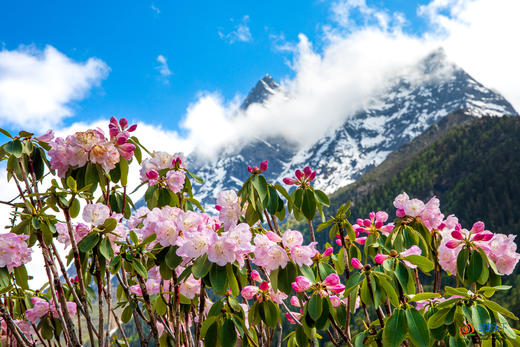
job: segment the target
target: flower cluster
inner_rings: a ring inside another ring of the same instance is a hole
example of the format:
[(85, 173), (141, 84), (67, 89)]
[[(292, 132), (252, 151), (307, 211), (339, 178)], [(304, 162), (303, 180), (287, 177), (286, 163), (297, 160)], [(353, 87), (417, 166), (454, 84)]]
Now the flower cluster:
[(105, 171), (109, 171), (115, 168), (121, 157), (130, 160), (132, 157), (136, 146), (127, 142), (130, 136), (129, 132), (134, 131), (137, 126), (134, 125), (127, 129), (128, 123), (126, 119), (121, 119), (118, 124), (116, 119), (112, 118), (109, 126), (110, 130), (110, 138), (106, 138), (101, 129), (92, 129), (82, 132), (77, 132), (73, 135), (69, 135), (65, 139), (60, 137), (50, 140), (49, 144), (51, 148), (48, 152), (50, 159), (51, 168), (58, 171), (58, 176), (65, 177), (65, 176), (70, 167), (84, 167), (88, 161), (94, 164), (100, 164)]
[(255, 298), (256, 301), (260, 302), (268, 300), (272, 301), (278, 304), (284, 303), (282, 302), (289, 297), (286, 294), (280, 291), (274, 291), (270, 283), (266, 281), (262, 280), (260, 275), (255, 269), (251, 273), (251, 278), (261, 284), (258, 286), (250, 285), (246, 286), (242, 289), (241, 294), (244, 299), (249, 300)]
[(418, 199), (410, 199), (408, 195), (404, 192), (396, 197), (393, 204), (396, 209), (396, 216), (401, 218), (407, 216), (416, 218), (419, 217), (422, 223), (431, 231), (440, 227), (444, 219), (444, 215), (440, 212), (440, 201), (435, 197), (431, 198), (426, 204), (422, 201)]
[[(29, 321), (34, 324), (43, 316), (50, 312), (54, 318), (58, 318), (59, 316), (54, 303), (50, 303), (46, 300), (42, 298), (38, 297), (32, 297), (31, 301), (33, 308), (26, 310), (25, 313), (26, 316)], [(77, 310), (76, 303), (72, 302), (67, 302), (66, 304), (68, 312), (72, 316), (76, 315)]]
[(26, 240), (30, 237), (27, 235), (19, 235), (12, 233), (8, 233), (4, 234), (0, 234), (0, 268), (6, 267), (10, 273), (15, 268), (23, 265), (31, 261), (31, 257), (32, 249), (28, 247)]
[[(8, 330), (7, 323), (0, 317), (0, 345), (4, 346), (8, 346), (15, 347), (19, 346), (17, 342), (12, 340), (8, 341)], [(25, 337), (31, 342), (34, 342), (32, 337), (35, 332), (33, 328), (28, 321), (17, 319), (13, 321), (18, 327)], [(8, 343), (9, 342), (9, 346)]]
[(245, 216), (245, 211), (247, 206), (241, 207), (240, 199), (237, 195), (235, 191), (231, 190), (226, 190), (219, 193), (217, 199), (217, 204), (215, 207), (218, 212), (219, 210), (219, 218), (223, 225), (225, 231), (232, 227), (236, 225), (238, 221), (240, 216)]
[(262, 161), (260, 165), (260, 167), (254, 166), (255, 167), (248, 166), (248, 172), (250, 172), (252, 174), (258, 174), (262, 173), (266, 171), (268, 167), (268, 161)]
[(269, 271), (285, 267), (290, 260), (300, 266), (306, 265), (310, 266), (314, 263), (312, 259), (318, 252), (315, 247), (317, 243), (312, 241), (309, 245), (303, 245), (303, 236), (300, 232), (293, 230), (286, 230), (282, 237), (269, 230), (266, 234), (259, 234), (255, 236), (254, 241), (255, 246), (253, 262), (258, 266), (264, 267)]
[(361, 233), (365, 233), (367, 234), (374, 233), (378, 231), (387, 236), (391, 233), (394, 227), (393, 223), (384, 224), (388, 219), (388, 213), (381, 211), (376, 212), (371, 212), (369, 215), (369, 219), (357, 219), (353, 227), (357, 237)]
[[(145, 284), (146, 290), (149, 295), (161, 294), (161, 284), (165, 298), (169, 297), (168, 292), (172, 292), (174, 289), (174, 285), (171, 280), (163, 280), (160, 274), (159, 266), (155, 266), (149, 270), (148, 279)], [(179, 292), (188, 299), (193, 299), (200, 291), (201, 279), (196, 279), (191, 275), (182, 281), (179, 287)], [(143, 296), (142, 290), (139, 284), (129, 286), (129, 291), (139, 296)], [(179, 266), (175, 270), (178, 277), (184, 270), (185, 267)]]
[(283, 178), (283, 182), (288, 185), (303, 185), (301, 186), (309, 185), (312, 180), (316, 177), (316, 171), (312, 171), (312, 169), (308, 166), (304, 168), (303, 172), (300, 170), (296, 170), (295, 173), (296, 178), (287, 177)]
[[(394, 251), (389, 255), (381, 254), (380, 253), (375, 256), (374, 259), (376, 263), (381, 264), (387, 259), (391, 257), (397, 257), (404, 258), (410, 255), (421, 255), (422, 251), (418, 246), (414, 245), (407, 249), (405, 250), (400, 253), (398, 253)], [(417, 266), (403, 259), (403, 263), (407, 266), (411, 268), (417, 268)]]

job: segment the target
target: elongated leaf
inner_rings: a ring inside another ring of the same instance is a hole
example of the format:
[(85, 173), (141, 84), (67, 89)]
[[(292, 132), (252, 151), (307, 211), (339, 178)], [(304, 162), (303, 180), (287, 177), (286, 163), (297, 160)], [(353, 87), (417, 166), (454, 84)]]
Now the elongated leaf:
[(415, 345), (420, 346), (429, 346), (430, 335), (428, 327), (425, 319), (415, 308), (410, 308), (405, 310), (408, 329), (409, 335), (411, 340)]
[(100, 237), (98, 234), (92, 233), (91, 233), (79, 242), (78, 247), (81, 252), (86, 253), (93, 249), (98, 243), (100, 241)]
[(239, 295), (239, 289), (238, 282), (233, 271), (233, 265), (229, 263), (227, 264), (226, 265), (226, 274), (228, 283), (234, 297)]
[(479, 252), (472, 252), (470, 258), (470, 260), (469, 265), (467, 270), (468, 274), (468, 279), (472, 282), (476, 282), (479, 278), (481, 274), (483, 265), (482, 258)]
[(506, 316), (515, 320), (519, 320), (518, 319), (513, 313), (496, 303), (492, 301), (488, 300), (483, 300), (482, 303), (492, 311), (500, 313), (505, 316)]
[(121, 185), (124, 186), (128, 185), (127, 184), (129, 167), (129, 163), (128, 162), (125, 158), (121, 157), (120, 160), (119, 166), (120, 166)]
[(206, 254), (196, 259), (192, 267), (192, 272), (195, 278), (198, 279), (203, 277), (207, 275), (211, 268), (212, 264), (208, 259)]
[(396, 307), (391, 317), (387, 321), (383, 330), (383, 345), (390, 347), (398, 347), (404, 340), (406, 336), (407, 330), (406, 318), (405, 314), (402, 309)]
[(110, 260), (114, 254), (111, 244), (111, 243), (108, 237), (106, 237), (100, 242), (99, 246), (99, 250), (101, 254), (105, 259)]
[(316, 199), (317, 202), (321, 205), (326, 206), (330, 206), (330, 201), (326, 194), (320, 190), (315, 190), (314, 192)]
[(147, 270), (143, 264), (137, 259), (134, 259), (132, 262), (134, 270), (135, 270), (137, 274), (138, 274), (145, 280), (149, 279), (148, 278), (148, 274)]
[(231, 347), (235, 346), (235, 343), (237, 339), (237, 336), (233, 320), (229, 318), (227, 318), (224, 322), (221, 329), (220, 330), (220, 340), (223, 347)]
[(28, 282), (28, 277), (26, 267), (24, 265), (14, 268), (14, 273), (16, 282), (21, 288), (25, 289), (29, 289)]
[(226, 269), (227, 268), (215, 265), (211, 268), (210, 275), (210, 281), (213, 288), (217, 293), (221, 293), (224, 292), (227, 287), (227, 276)]
[(428, 323), (427, 324), (430, 329), (435, 329), (443, 325), (445, 321), (445, 318), (450, 311), (451, 307), (449, 308), (445, 308), (441, 309), (435, 313), (428, 319)]
[(417, 266), (424, 272), (426, 273), (432, 271), (434, 267), (434, 263), (432, 261), (425, 257), (420, 255), (409, 255), (409, 256), (402, 258)]
[(315, 295), (310, 298), (308, 305), (308, 311), (311, 317), (314, 321), (317, 321), (320, 317), (322, 313), (323, 308), (322, 305), (322, 301), (320, 295)]
[(301, 209), (304, 215), (308, 220), (312, 220), (314, 218), (316, 211), (316, 199), (313, 192), (309, 189), (305, 189), (303, 197), (302, 205)]

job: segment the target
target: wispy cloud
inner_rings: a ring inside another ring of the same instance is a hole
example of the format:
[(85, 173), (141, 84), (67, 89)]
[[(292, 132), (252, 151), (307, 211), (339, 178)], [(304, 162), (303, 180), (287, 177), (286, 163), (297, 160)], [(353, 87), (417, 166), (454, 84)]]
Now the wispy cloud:
[(240, 23), (235, 26), (233, 31), (225, 33), (220, 30), (218, 32), (219, 37), (224, 40), (231, 44), (238, 42), (250, 42), (253, 38), (250, 29), (248, 25), (249, 20), (249, 16), (245, 15), (242, 19)]
[(59, 124), (64, 118), (72, 115), (73, 111), (70, 106), (70, 102), (81, 100), (86, 96), (93, 86), (99, 85), (100, 81), (106, 77), (109, 71), (108, 66), (98, 58), (91, 58), (84, 62), (77, 62), (71, 59), (50, 45), (42, 51), (32, 47), (21, 47), (15, 50), (1, 49), (0, 54), (0, 125), (19, 125), (31, 130), (52, 127)]
[(169, 68), (166, 57), (162, 55), (158, 55), (156, 60), (159, 64), (156, 68), (163, 77), (167, 77), (171, 75), (172, 73), (170, 69)]
[(150, 8), (157, 14), (160, 14), (161, 13), (160, 9), (153, 4), (152, 4)]

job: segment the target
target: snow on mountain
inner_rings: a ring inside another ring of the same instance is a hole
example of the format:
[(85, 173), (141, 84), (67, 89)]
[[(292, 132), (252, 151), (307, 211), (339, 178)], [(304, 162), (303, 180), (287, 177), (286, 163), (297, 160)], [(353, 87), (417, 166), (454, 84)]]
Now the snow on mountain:
[[(352, 182), (363, 173), (380, 163), (393, 151), (425, 131), (430, 126), (452, 112), (463, 109), (473, 116), (480, 117), (486, 115), (490, 116), (513, 115), (518, 114), (510, 103), (497, 93), (483, 86), (463, 70), (447, 60), (442, 50), (437, 50), (425, 58), (409, 71), (394, 78), (385, 91), (369, 100), (363, 108), (353, 115), (345, 115), (345, 122), (311, 145), (301, 149), (281, 137), (265, 138), (256, 138), (244, 146), (237, 146), (237, 150), (230, 148), (221, 154), (215, 163), (197, 164), (192, 169), (205, 180), (205, 185), (196, 188), (198, 198), (208, 207), (213, 205), (218, 192), (224, 189), (238, 189), (249, 175), (247, 165), (257, 165), (263, 160), (269, 160), (269, 170), (265, 173), (268, 179), (280, 182), (284, 176), (293, 176), (294, 171), (308, 165), (317, 170), (317, 178), (315, 186), (330, 193)], [(267, 74), (259, 81), (246, 98), (241, 107), (245, 109), (254, 103), (263, 103), (272, 95), (281, 91), (278, 84)]]

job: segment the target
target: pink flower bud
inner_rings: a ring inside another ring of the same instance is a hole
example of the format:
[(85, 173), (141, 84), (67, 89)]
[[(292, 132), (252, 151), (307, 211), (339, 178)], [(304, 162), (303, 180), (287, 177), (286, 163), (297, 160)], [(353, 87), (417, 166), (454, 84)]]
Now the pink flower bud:
[(309, 178), (312, 173), (312, 171), (310, 167), (308, 166), (307, 165), (304, 169), (304, 174), (306, 178)]
[(285, 177), (287, 178), (283, 178), (283, 182), (288, 185), (293, 185), (298, 184), (298, 180), (297, 180), (293, 178)]
[(116, 137), (119, 133), (119, 129), (114, 127), (109, 127), (109, 133), (111, 137), (112, 138)]
[(119, 120), (119, 124), (121, 127), (121, 129), (125, 129), (128, 125), (128, 122), (126, 118), (122, 118)]
[(373, 211), (369, 213), (369, 217), (371, 221), (372, 219), (372, 222), (375, 218), (375, 211), (374, 213)]
[(330, 295), (329, 298), (331, 302), (332, 306), (336, 308), (337, 307), (341, 304), (341, 301), (339, 297), (335, 295)]
[(253, 270), (252, 272), (251, 270), (251, 277), (254, 281), (259, 282), (261, 282), (262, 281), (260, 275), (257, 270)]
[(381, 229), (383, 225), (383, 222), (379, 221), (376, 221), (375, 226), (376, 229)]
[(49, 142), (54, 138), (54, 134), (53, 130), (48, 130), (45, 134), (38, 136), (35, 137), (36, 140), (43, 142)]
[(339, 294), (345, 290), (345, 286), (341, 283), (334, 286), (327, 287), (327, 289), (337, 294)]
[(309, 177), (308, 176), (308, 181), (310, 181), (314, 180), (314, 179), (316, 176), (316, 171), (313, 171)]
[(342, 242), (341, 239), (336, 239), (336, 243), (338, 246), (342, 246)]
[[(325, 257), (330, 256), (333, 252), (333, 248), (331, 247), (329, 248), (328, 248), (323, 252), (322, 256)], [(341, 239), (340, 242), (341, 244)]]
[(306, 277), (302, 276), (298, 276), (297, 278), (296, 276), (295, 282), (292, 282), (291, 285), (293, 289), (297, 292), (303, 292), (310, 288), (312, 284)]
[(221, 211), (223, 207), (222, 206), (217, 204), (216, 206), (215, 204), (215, 208), (217, 211)]
[(489, 232), (482, 232), (484, 233), (479, 233), (474, 235), (472, 239), (474, 241), (488, 241), (492, 239), (494, 235), (493, 233)]
[(371, 220), (367, 219), (366, 218), (363, 222), (363, 226), (367, 227), (371, 227), (372, 223)]
[(253, 173), (253, 168), (250, 166), (248, 166), (248, 172)]
[(301, 307), (300, 302), (297, 297), (293, 295), (292, 297), (291, 295), (290, 301), (291, 305), (298, 307)]
[(381, 264), (390, 256), (382, 254), (377, 254), (374, 258), (374, 259), (376, 263)]
[(241, 292), (242, 298), (243, 296), (246, 300), (250, 300), (251, 299), (258, 293), (259, 289), (258, 287), (249, 285), (243, 288)]
[(360, 225), (358, 226), (363, 226), (363, 219), (359, 218), (356, 219), (356, 224)]
[[(296, 322), (293, 318), (290, 313), (286, 312), (285, 315), (287, 319), (288, 322), (292, 324), (296, 324)], [(293, 313), (294, 317), (295, 316), (297, 315)]]
[(326, 287), (332, 286), (330, 287), (335, 286), (340, 283), (340, 279), (338, 275), (334, 273), (333, 273), (329, 275), (328, 275), (323, 282), (323, 285), (328, 286)]
[(474, 223), (472, 227), (471, 232), (476, 234), (477, 233), (483, 232), (485, 228), (485, 224), (483, 222), (479, 221), (475, 223)]
[(267, 291), (269, 288), (269, 283), (267, 281), (263, 281), (260, 286), (260, 289), (263, 291)]
[(263, 173), (264, 172), (267, 170), (268, 166), (268, 161), (266, 160), (267, 161), (262, 161), (260, 165), (260, 169)]
[(177, 167), (180, 167), (182, 163), (182, 159), (179, 157), (178, 156), (175, 160), (175, 164), (173, 164)]
[(451, 235), (454, 239), (459, 240), (463, 240), (464, 238), (463, 234), (459, 230), (455, 230), (453, 231), (452, 231)]
[(360, 245), (364, 245), (366, 241), (367, 237), (358, 237), (360, 238), (356, 238), (355, 242), (359, 243)]
[(303, 176), (304, 175), (302, 171), (298, 170), (296, 170), (295, 173), (296, 178), (300, 181)]
[(134, 124), (130, 126), (127, 130), (128, 132), (132, 132), (136, 130), (137, 126), (137, 124)]
[(397, 217), (402, 218), (406, 216), (406, 215), (403, 208), (400, 208), (396, 210), (396, 215)]
[(282, 238), (272, 231), (270, 231), (270, 230), (266, 232), (266, 235), (269, 240), (277, 243), (282, 241)]
[(362, 264), (359, 260), (360, 259), (358, 259), (354, 257), (354, 258), (351, 259), (351, 264), (354, 268), (358, 269), (362, 269), (363, 265)]
[(450, 240), (446, 243), (446, 247), (450, 249), (454, 249), (454, 248), (458, 247), (459, 243), (459, 241), (454, 240)]
[(117, 145), (122, 145), (126, 143), (127, 141), (127, 137), (125, 136), (121, 136), (117, 138)]
[(116, 117), (112, 116), (110, 119), (110, 124), (115, 125), (117, 127), (118, 124), (117, 119)]
[(153, 180), (157, 179), (159, 176), (158, 172), (155, 170), (151, 170), (147, 172), (146, 175), (148, 179)]

